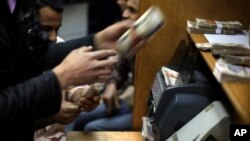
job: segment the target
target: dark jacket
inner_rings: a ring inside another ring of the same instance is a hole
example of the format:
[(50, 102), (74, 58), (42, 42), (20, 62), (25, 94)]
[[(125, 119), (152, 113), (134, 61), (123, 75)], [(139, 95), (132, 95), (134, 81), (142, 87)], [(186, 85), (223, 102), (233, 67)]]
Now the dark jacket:
[(20, 11), (22, 5), (21, 0), (17, 0), (17, 5), (13, 14), (10, 13), (7, 4), (6, 0), (1, 0), (0, 3), (0, 132), (1, 140), (5, 139), (9, 141), (26, 141), (33, 140), (33, 124), (35, 120), (54, 114), (59, 111), (61, 99), (61, 90), (57, 79), (54, 73), (50, 69), (61, 62), (64, 57), (73, 49), (81, 46), (82, 45), (92, 45), (92, 36), (84, 38), (80, 38), (76, 40), (56, 45), (50, 45), (40, 51), (35, 55), (31, 53), (27, 46), (27, 39), (24, 31), (19, 19)]

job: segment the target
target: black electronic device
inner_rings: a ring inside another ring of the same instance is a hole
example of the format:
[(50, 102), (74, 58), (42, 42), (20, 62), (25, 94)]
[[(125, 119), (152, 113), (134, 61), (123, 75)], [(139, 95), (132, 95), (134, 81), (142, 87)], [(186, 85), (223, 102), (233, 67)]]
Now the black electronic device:
[(184, 84), (169, 86), (166, 85), (162, 71), (159, 71), (156, 75), (154, 82), (151, 89), (150, 109), (149, 118), (151, 122), (155, 136), (155, 141), (164, 141), (184, 125), (208, 105), (212, 102), (210, 95), (212, 91), (211, 87), (204, 82), (204, 78), (200, 72), (194, 71), (191, 76), (192, 82)]
[[(197, 65), (196, 54), (197, 56), (197, 51), (190, 46), (186, 46), (184, 41), (178, 47), (174, 55), (171, 60), (170, 64), (161, 68), (156, 74), (154, 81), (152, 85), (149, 99), (148, 104), (149, 108), (148, 117), (152, 127), (152, 131), (154, 136), (154, 141), (164, 141), (167, 139), (179, 129), (183, 126), (200, 112), (208, 105), (213, 101), (213, 90), (211, 86), (205, 76), (200, 70)], [(171, 83), (170, 81), (175, 81), (175, 83)], [(180, 84), (178, 80), (182, 80)], [(163, 72), (163, 69), (168, 70)]]

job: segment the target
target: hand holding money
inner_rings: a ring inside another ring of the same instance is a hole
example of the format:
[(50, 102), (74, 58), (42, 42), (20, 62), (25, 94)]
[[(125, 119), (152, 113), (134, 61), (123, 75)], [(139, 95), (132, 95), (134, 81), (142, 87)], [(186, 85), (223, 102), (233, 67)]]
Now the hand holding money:
[(123, 56), (128, 53), (129, 50), (134, 47), (143, 40), (146, 40), (159, 30), (164, 24), (165, 22), (164, 16), (160, 9), (158, 7), (154, 6), (152, 6), (138, 19), (130, 29), (121, 36), (117, 42), (117, 49), (119, 53), (120, 56)]
[(97, 96), (98, 95), (98, 91), (94, 85), (82, 85), (84, 86), (79, 86), (73, 87), (68, 90), (68, 100), (71, 101), (71, 102), (76, 104), (79, 105), (79, 102), (80, 98), (90, 98), (94, 96)]

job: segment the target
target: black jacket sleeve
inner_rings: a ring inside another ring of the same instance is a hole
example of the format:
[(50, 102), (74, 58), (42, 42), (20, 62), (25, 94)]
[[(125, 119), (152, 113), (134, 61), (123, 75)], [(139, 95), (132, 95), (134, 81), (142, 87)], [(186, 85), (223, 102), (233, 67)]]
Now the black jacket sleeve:
[[(50, 69), (54, 67), (60, 63), (72, 50), (85, 46), (93, 45), (93, 41), (94, 35), (88, 35), (90, 36), (80, 37), (82, 38), (75, 39), (60, 43), (52, 44), (43, 52), (38, 56), (36, 61), (34, 64), (38, 66), (35, 68), (39, 68), (41, 70), (45, 70)], [(38, 71), (39, 73), (39, 70)]]
[(59, 111), (60, 107), (61, 97), (61, 91), (58, 80), (55, 75), (52, 71), (47, 71), (40, 75), (25, 82), (12, 87), (5, 88), (0, 90), (0, 126), (6, 123), (17, 123), (28, 119), (33, 120), (43, 117), (51, 115)]

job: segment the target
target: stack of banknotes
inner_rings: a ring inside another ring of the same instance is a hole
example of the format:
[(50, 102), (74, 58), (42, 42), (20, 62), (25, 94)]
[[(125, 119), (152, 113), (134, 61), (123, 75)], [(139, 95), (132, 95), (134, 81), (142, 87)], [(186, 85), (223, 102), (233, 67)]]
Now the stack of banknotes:
[(195, 44), (197, 48), (203, 50), (207, 50), (211, 51), (212, 54), (218, 56), (222, 57), (227, 63), (233, 64), (237, 65), (250, 66), (250, 46), (248, 46), (243, 44), (227, 43), (197, 43)]
[(208, 34), (228, 34), (230, 35), (235, 34), (242, 31), (243, 29), (243, 25), (238, 21), (220, 21), (204, 19), (200, 18), (196, 18), (195, 21), (196, 22), (190, 21), (188, 19), (187, 24), (187, 29), (189, 33), (193, 33)]
[(220, 58), (216, 61), (215, 67), (213, 71), (213, 73), (215, 77), (219, 82), (228, 81), (234, 81), (247, 82), (245, 81), (250, 82), (250, 67), (241, 65), (236, 65), (228, 63), (224, 60), (224, 59)]

